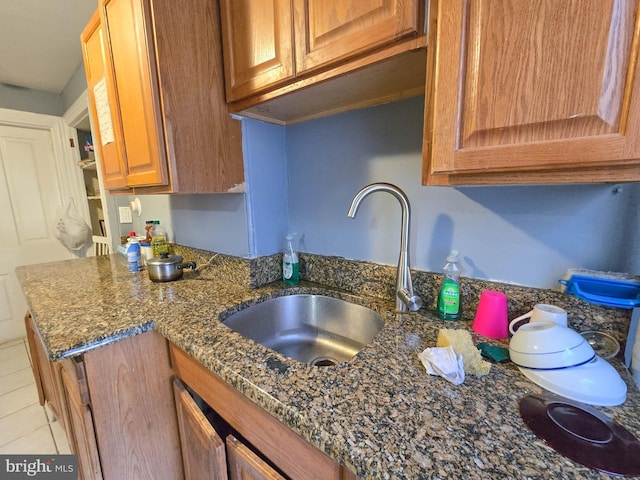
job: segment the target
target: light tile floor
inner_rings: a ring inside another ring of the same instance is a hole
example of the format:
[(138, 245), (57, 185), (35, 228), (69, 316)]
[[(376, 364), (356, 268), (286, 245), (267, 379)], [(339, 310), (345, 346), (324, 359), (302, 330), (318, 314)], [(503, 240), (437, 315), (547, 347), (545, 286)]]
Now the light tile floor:
[(31, 367), (31, 363), (26, 338), (0, 344), (0, 454), (70, 454), (65, 434), (59, 423), (47, 408), (39, 405), (37, 390)]

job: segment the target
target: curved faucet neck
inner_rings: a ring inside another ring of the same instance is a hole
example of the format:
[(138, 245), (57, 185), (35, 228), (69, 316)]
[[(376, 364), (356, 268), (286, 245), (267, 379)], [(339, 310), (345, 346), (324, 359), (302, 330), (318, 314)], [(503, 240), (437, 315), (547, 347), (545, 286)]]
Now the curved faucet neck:
[(371, 193), (379, 191), (386, 192), (394, 196), (400, 202), (402, 214), (401, 237), (401, 251), (408, 252), (409, 248), (409, 235), (410, 213), (410, 206), (408, 198), (402, 190), (394, 185), (387, 183), (374, 183), (362, 188), (354, 197), (347, 215), (351, 218), (355, 218), (357, 211), (362, 200)]
[(408, 198), (404, 192), (396, 186), (388, 183), (373, 183), (361, 189), (355, 196), (350, 207), (347, 215), (352, 218), (355, 218), (357, 211), (362, 200), (371, 193), (379, 191), (386, 192), (394, 196), (400, 202), (402, 213), (401, 238), (400, 252), (397, 271), (396, 284), (396, 293), (395, 302), (397, 310), (406, 312), (410, 309), (415, 310), (419, 309), (422, 302), (417, 296), (414, 296), (409, 263), (409, 238), (410, 216), (410, 206)]

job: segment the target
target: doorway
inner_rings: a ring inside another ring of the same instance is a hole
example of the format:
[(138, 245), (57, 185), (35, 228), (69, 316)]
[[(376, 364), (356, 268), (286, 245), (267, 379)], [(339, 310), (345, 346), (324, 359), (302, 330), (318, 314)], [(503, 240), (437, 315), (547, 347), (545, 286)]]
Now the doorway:
[(115, 199), (104, 190), (99, 154), (93, 151), (92, 131), (96, 127), (92, 124), (89, 113), (88, 96), (86, 90), (64, 114), (63, 119), (68, 126), (68, 135), (75, 148), (73, 152), (75, 163), (82, 172), (82, 178), (85, 194), (82, 207), (86, 207), (87, 221), (91, 227), (93, 236), (94, 248), (89, 254), (93, 255), (108, 254), (114, 252), (112, 232), (119, 232), (117, 224), (113, 224), (115, 217)]

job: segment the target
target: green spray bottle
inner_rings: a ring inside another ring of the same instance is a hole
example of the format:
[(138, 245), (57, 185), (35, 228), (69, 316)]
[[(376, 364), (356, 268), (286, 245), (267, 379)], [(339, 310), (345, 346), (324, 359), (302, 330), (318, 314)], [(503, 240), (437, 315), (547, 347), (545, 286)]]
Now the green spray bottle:
[(438, 317), (445, 320), (457, 320), (461, 318), (462, 314), (462, 308), (460, 290), (460, 277), (463, 271), (458, 258), (460, 252), (453, 250), (447, 258), (447, 261), (442, 270), (444, 277), (443, 282), (438, 297)]

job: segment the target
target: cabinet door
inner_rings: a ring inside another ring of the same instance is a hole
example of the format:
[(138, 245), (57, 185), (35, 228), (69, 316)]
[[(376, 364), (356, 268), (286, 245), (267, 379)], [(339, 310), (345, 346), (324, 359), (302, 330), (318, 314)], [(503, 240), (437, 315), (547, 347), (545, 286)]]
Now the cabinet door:
[(227, 479), (227, 468), (224, 444), (203, 413), (198, 407), (182, 382), (175, 378), (173, 383), (182, 451), (185, 480), (192, 480), (209, 479), (220, 480)]
[(89, 406), (83, 402), (77, 386), (70, 376), (70, 374), (64, 367), (61, 372), (62, 376), (62, 382), (67, 402), (70, 426), (69, 431), (70, 441), (73, 445), (72, 448), (78, 456), (80, 478), (87, 480), (92, 479), (102, 479), (102, 475), (92, 416)]
[(127, 163), (127, 186), (148, 186), (168, 184), (167, 164), (159, 96), (149, 0), (101, 0), (100, 5), (101, 19), (108, 41), (105, 53), (107, 69), (107, 83), (111, 82), (112, 88), (117, 97), (124, 149)]
[(151, 330), (107, 345), (84, 354), (83, 358), (88, 388), (91, 398), (91, 409), (103, 474), (106, 479), (147, 479), (178, 480), (183, 478), (181, 452), (175, 405), (171, 382), (172, 373), (166, 340), (156, 331)]
[(121, 144), (116, 141), (116, 137), (121, 139), (121, 133), (114, 134), (120, 127), (119, 123), (114, 123), (112, 118), (119, 118), (114, 92), (110, 90), (111, 84), (108, 85), (105, 76), (105, 63), (104, 54), (105, 40), (98, 9), (96, 11), (81, 35), (81, 41), (91, 115), (95, 126), (93, 134), (95, 148), (98, 153), (103, 175), (104, 186), (108, 189), (126, 188), (126, 168)]
[(37, 351), (38, 347), (37, 340), (37, 334), (33, 325), (33, 321), (28, 311), (24, 316), (26, 334), (31, 360), (31, 365), (38, 394), (39, 402), (42, 407), (45, 403), (45, 394), (42, 376), (40, 372), (40, 365), (39, 360), (40, 356)]
[[(587, 181), (595, 179), (640, 180), (640, 142), (637, 132), (640, 125), (640, 78), (637, 59), (639, 45), (637, 0), (473, 0), (435, 1), (430, 2), (433, 16), (431, 23), (425, 126), (423, 184), (456, 183), (456, 175), (496, 173), (496, 183), (520, 183), (537, 177), (538, 181)], [(589, 176), (590, 169), (601, 177)]]
[(380, 47), (407, 36), (416, 34), (422, 26), (418, 24), (420, 17), (421, 2), (416, 0), (294, 0), (296, 71), (297, 75)]
[(339, 464), (257, 405), (203, 366), (183, 351), (171, 344), (171, 359), (175, 374), (199, 395), (217, 414), (282, 472), (290, 478), (301, 479), (319, 479), (326, 480), (351, 479), (355, 477)]
[(27, 337), (31, 359), (32, 368), (38, 393), (39, 402), (43, 407), (47, 401), (50, 408), (63, 430), (68, 434), (69, 430), (69, 420), (65, 405), (65, 398), (62, 385), (61, 368), (61, 362), (49, 362), (48, 355), (46, 349), (42, 342), (36, 326), (29, 312), (25, 316), (25, 324)]
[(44, 406), (46, 400), (51, 409), (64, 428), (64, 421), (60, 404), (60, 395), (58, 391), (58, 382), (56, 382), (56, 371), (49, 359), (45, 348), (43, 344), (31, 315), (28, 312), (25, 316), (25, 323), (33, 370), (39, 397), (40, 404)]
[(272, 87), (293, 76), (293, 39), (291, 1), (287, 0), (249, 0), (243, 1), (221, 0), (220, 5), (223, 41), (227, 100), (231, 101), (246, 97), (252, 94)]
[(236, 439), (233, 435), (229, 435), (226, 439), (227, 450), (229, 461), (230, 480), (242, 480), (246, 479), (259, 480), (284, 480), (284, 477), (277, 472), (254, 453), (247, 447)]

